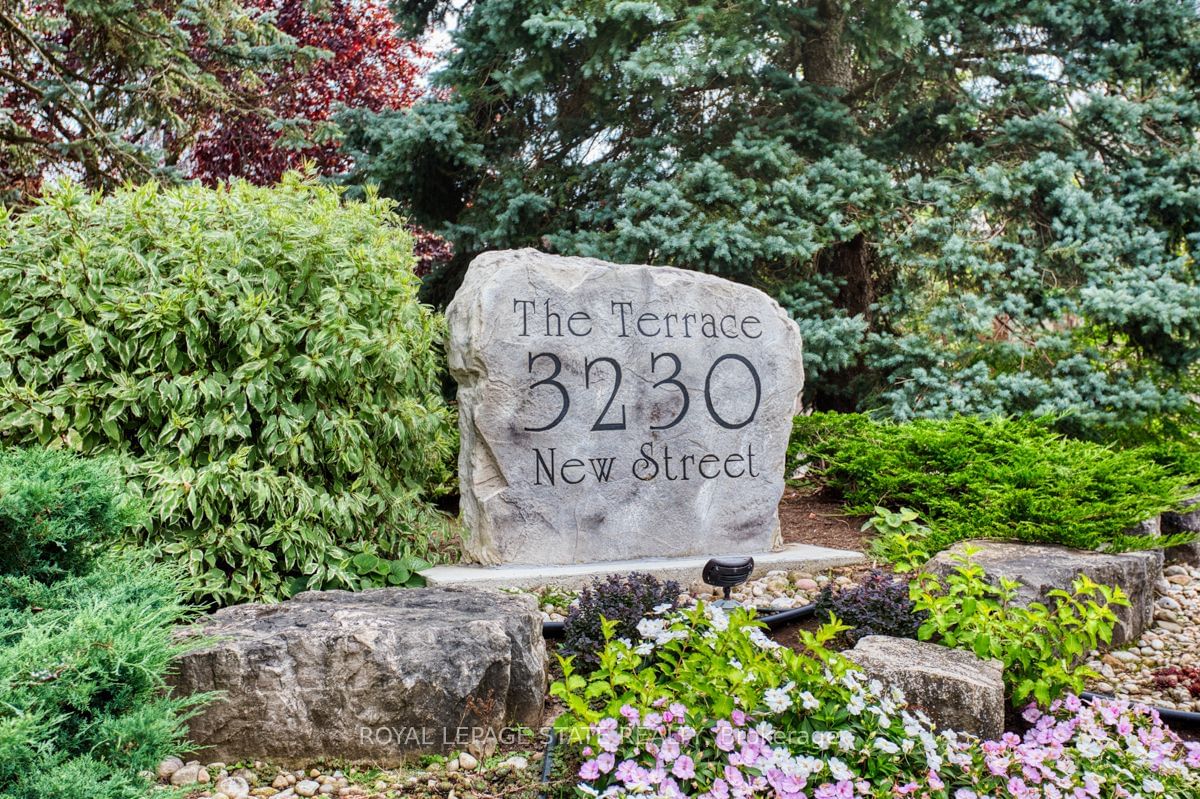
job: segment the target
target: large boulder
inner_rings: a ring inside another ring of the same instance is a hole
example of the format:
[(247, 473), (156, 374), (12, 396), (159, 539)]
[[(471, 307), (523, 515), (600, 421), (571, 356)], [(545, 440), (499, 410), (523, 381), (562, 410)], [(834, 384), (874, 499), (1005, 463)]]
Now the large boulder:
[(939, 729), (950, 729), (988, 739), (997, 739), (1003, 732), (1006, 707), (1002, 665), (998, 660), (982, 660), (970, 652), (908, 639), (872, 635), (861, 638), (854, 648), (844, 653), (851, 660), (858, 664), (867, 675), (904, 692), (908, 704), (925, 712)]
[(234, 761), (257, 758), (283, 763), (302, 763), (326, 759), (382, 765), (398, 764), (409, 754), (447, 751), (502, 740), (506, 725), (537, 726), (541, 721), (546, 680), (546, 655), (540, 615), (533, 597), (461, 588), (387, 589), (359, 592), (305, 592), (283, 603), (239, 605), (221, 610), (204, 619), (201, 628), (212, 642), (180, 658), (171, 685), (178, 696), (218, 690), (222, 696), (189, 721), (190, 740), (211, 760)]
[(757, 289), (698, 272), (662, 266), (628, 265), (521, 250), (484, 253), (474, 260), (447, 311), (449, 371), (458, 382), (462, 506), (471, 557), (484, 564), (552, 565), (635, 559), (765, 553), (781, 542), (777, 508), (784, 486), (786, 450), (803, 385), (801, 338), (797, 325), (778, 303)]
[(925, 570), (944, 577), (957, 567), (956, 557), (963, 555), (968, 547), (977, 550), (971, 559), (984, 570), (988, 580), (996, 584), (1002, 576), (1018, 583), (1017, 602), (1049, 602), (1048, 592), (1057, 589), (1070, 590), (1074, 579), (1082, 574), (1100, 584), (1119, 587), (1128, 595), (1130, 607), (1113, 607), (1118, 622), (1113, 632), (1112, 645), (1117, 646), (1136, 640), (1152, 622), (1156, 582), (1162, 577), (1163, 553), (1157, 550), (1122, 553), (1108, 553), (1079, 550), (1059, 546), (1006, 541), (977, 540), (961, 542), (938, 554), (926, 564)]

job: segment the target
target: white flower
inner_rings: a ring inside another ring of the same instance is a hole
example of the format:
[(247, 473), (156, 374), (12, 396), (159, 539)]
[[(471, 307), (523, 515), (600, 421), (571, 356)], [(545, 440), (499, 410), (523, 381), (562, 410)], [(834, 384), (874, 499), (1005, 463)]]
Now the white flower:
[(833, 746), (835, 740), (835, 736), (834, 732), (820, 731), (812, 733), (812, 741), (815, 746), (822, 750), (826, 750)]
[(888, 754), (897, 754), (900, 750), (900, 746), (881, 737), (877, 737), (873, 744), (875, 748)]
[(761, 649), (769, 650), (781, 647), (781, 645), (766, 636), (761, 628), (755, 627), (750, 629), (748, 636), (753, 643)]
[(863, 696), (860, 694), (856, 694), (852, 696), (847, 704), (847, 711), (852, 715), (857, 716), (862, 714), (865, 709), (865, 702)]
[(849, 730), (843, 730), (839, 732), (838, 745), (839, 751), (847, 752), (852, 751), (855, 746), (855, 738), (853, 733)]
[(725, 631), (728, 627), (729, 620), (727, 615), (722, 608), (710, 604), (706, 606), (706, 612), (714, 629), (720, 632)]
[(665, 619), (660, 619), (642, 618), (637, 625), (637, 632), (644, 638), (657, 638), (665, 631), (666, 623)]
[(785, 690), (780, 688), (773, 688), (766, 691), (764, 697), (764, 702), (771, 711), (777, 714), (782, 713), (792, 706), (792, 701)]
[(819, 708), (820, 704), (819, 700), (810, 692), (804, 691), (799, 696), (803, 708), (807, 710), (815, 710)]
[(636, 646), (634, 650), (637, 655), (644, 656), (648, 655), (653, 652), (654, 646), (653, 642), (645, 641)]
[(882, 695), (884, 688), (882, 682), (877, 679), (871, 679), (868, 684), (868, 689), (870, 693), (876, 696)]
[(829, 765), (831, 776), (836, 780), (841, 781), (852, 780), (854, 776), (853, 772), (842, 761), (835, 757), (830, 759)]
[(763, 721), (756, 725), (755, 730), (760, 737), (765, 741), (770, 741), (775, 733), (775, 729), (771, 723), (766, 721)]
[(576, 787), (580, 792), (589, 796), (594, 797), (599, 796), (599, 792), (595, 789), (585, 783), (579, 783)]
[(656, 615), (661, 615), (670, 611), (673, 607), (671, 603), (665, 603), (657, 605), (653, 608), (652, 612)]
[(1163, 783), (1151, 777), (1148, 776), (1143, 779), (1142, 786), (1142, 790), (1152, 793), (1162, 793), (1164, 789)]
[(736, 670), (744, 670), (743, 664), (736, 658), (729, 658), (729, 664), (733, 666)]

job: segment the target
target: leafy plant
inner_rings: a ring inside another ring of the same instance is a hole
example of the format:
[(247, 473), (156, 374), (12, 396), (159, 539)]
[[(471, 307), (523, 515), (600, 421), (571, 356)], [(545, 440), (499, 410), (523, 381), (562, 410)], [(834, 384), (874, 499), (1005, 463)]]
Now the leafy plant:
[(1130, 533), (1137, 523), (1177, 506), (1190, 494), (1189, 479), (1161, 465), (1139, 448), (1121, 449), (1064, 437), (1051, 429), (1047, 421), (962, 416), (942, 421), (920, 420), (904, 423), (872, 421), (863, 415), (819, 414), (797, 417), (790, 448), (810, 464), (821, 480), (844, 496), (851, 512), (866, 512), (877, 506), (906, 507), (919, 514), (929, 526), (929, 535), (909, 533), (884, 536), (879, 554), (910, 560), (968, 538), (993, 537), (1114, 551), (1163, 547), (1190, 541), (1189, 534), (1163, 536)]
[(561, 651), (573, 657), (577, 668), (586, 671), (599, 666), (599, 651), (604, 647), (603, 622), (607, 620), (614, 624), (618, 636), (634, 636), (638, 623), (650, 613), (677, 608), (680, 586), (674, 581), (660, 581), (652, 575), (643, 573), (632, 573), (624, 576), (614, 574), (594, 580), (582, 590), (578, 600), (566, 616)]
[(1110, 644), (1116, 619), (1112, 606), (1128, 606), (1128, 599), (1120, 588), (1100, 585), (1081, 573), (1073, 582), (1071, 591), (1056, 589), (1048, 592), (1049, 606), (1043, 602), (1017, 603), (1018, 582), (1001, 577), (996, 585), (987, 581), (984, 570), (970, 559), (975, 552), (969, 548), (955, 558), (957, 566), (944, 578), (928, 573), (920, 574), (910, 587), (915, 610), (928, 615), (918, 630), (918, 638), (973, 652), (982, 659), (1000, 659), (1004, 668), (1004, 681), (1014, 704), (1022, 705), (1032, 698), (1044, 707), (1067, 692), (1081, 693), (1087, 680), (1099, 675), (1082, 663), (1084, 656), (1101, 644)]
[(878, 535), (871, 541), (870, 548), (873, 555), (892, 564), (895, 571), (901, 573), (911, 572), (927, 561), (931, 554), (928, 549), (929, 529), (918, 521), (918, 514), (907, 507), (894, 512), (876, 505), (874, 515), (863, 524), (862, 531), (873, 531)]
[(727, 613), (719, 607), (701, 603), (668, 615), (651, 615), (640, 622), (633, 636), (622, 636), (617, 622), (604, 619), (597, 667), (582, 675), (573, 656), (559, 657), (564, 677), (551, 686), (551, 694), (562, 699), (569, 710), (554, 724), (563, 731), (592, 724), (604, 717), (617, 717), (626, 704), (642, 715), (654, 711), (659, 700), (677, 701), (686, 705), (699, 720), (728, 718), (736, 711), (757, 707), (767, 690), (793, 682), (803, 690), (819, 692), (830, 700), (822, 704), (815, 721), (826, 724), (846, 715), (845, 705), (850, 689), (837, 683), (852, 668), (850, 663), (828, 649), (827, 644), (848, 628), (836, 622), (821, 627), (817, 632), (797, 631), (802, 645), (795, 650), (780, 646), (768, 638), (752, 610), (737, 607)]
[(908, 581), (893, 577), (882, 570), (874, 569), (868, 573), (858, 585), (834, 591), (832, 585), (825, 585), (818, 598), (816, 613), (826, 620), (838, 619), (850, 628), (843, 636), (851, 646), (861, 637), (869, 635), (883, 635), (907, 638), (916, 638), (920, 626), (927, 614), (917, 611), (911, 598)]
[[(291, 174), (276, 188), (258, 188), (237, 181), (214, 191), (196, 186), (164, 189), (152, 184), (102, 197), (65, 182), (27, 213), (0, 216), (0, 441), (116, 456), (124, 483), (147, 505), (147, 523), (136, 537), (162, 558), (181, 561), (190, 576), (194, 598), (219, 603), (282, 598), (302, 588), (357, 587), (387, 583), (420, 567), (410, 556), (432, 559), (451, 541), (448, 521), (430, 502), (451, 480), (449, 462), (457, 443), (451, 415), (442, 398), (439, 349), (444, 333), (442, 319), (418, 302), (410, 239), (385, 201), (346, 202), (337, 190)], [(379, 564), (359, 555), (388, 560), (386, 577)]]
[(118, 479), (112, 464), (84, 459), (67, 452), (32, 449), (9, 448), (0, 450), (0, 575), (20, 574), (46, 582), (86, 572), (104, 545), (113, 543), (138, 517), (136, 507), (118, 493)]

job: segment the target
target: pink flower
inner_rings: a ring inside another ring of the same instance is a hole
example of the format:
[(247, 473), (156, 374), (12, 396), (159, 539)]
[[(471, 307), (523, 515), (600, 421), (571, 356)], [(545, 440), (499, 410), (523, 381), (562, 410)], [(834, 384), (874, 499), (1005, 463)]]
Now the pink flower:
[(627, 704), (620, 708), (620, 715), (625, 718), (630, 725), (637, 725), (639, 720), (639, 712), (631, 706)]
[(605, 752), (598, 756), (595, 761), (600, 772), (607, 774), (613, 770), (615, 763), (615, 756), (611, 753)]
[(695, 776), (694, 761), (689, 755), (681, 755), (675, 761), (670, 772), (679, 779), (690, 779)]
[(579, 777), (585, 780), (591, 781), (599, 778), (600, 772), (596, 759), (589, 759), (584, 762), (580, 768), (579, 773)]
[(744, 726), (746, 721), (746, 715), (742, 710), (736, 709), (731, 713), (731, 719), (734, 726), (739, 727)]

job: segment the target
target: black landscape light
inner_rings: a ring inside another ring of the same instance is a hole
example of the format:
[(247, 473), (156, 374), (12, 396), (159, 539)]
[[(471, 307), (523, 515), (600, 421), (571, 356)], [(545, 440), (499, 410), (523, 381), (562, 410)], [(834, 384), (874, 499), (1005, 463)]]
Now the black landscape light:
[(712, 558), (705, 564), (702, 574), (702, 579), (707, 585), (723, 588), (724, 598), (715, 604), (724, 607), (735, 607), (739, 604), (731, 599), (731, 588), (747, 581), (753, 572), (754, 568), (754, 561), (752, 557), (739, 557), (733, 556)]

